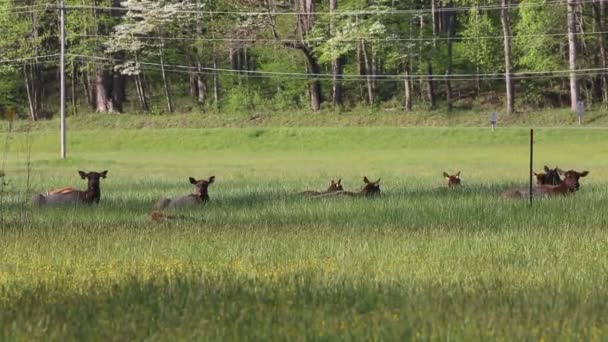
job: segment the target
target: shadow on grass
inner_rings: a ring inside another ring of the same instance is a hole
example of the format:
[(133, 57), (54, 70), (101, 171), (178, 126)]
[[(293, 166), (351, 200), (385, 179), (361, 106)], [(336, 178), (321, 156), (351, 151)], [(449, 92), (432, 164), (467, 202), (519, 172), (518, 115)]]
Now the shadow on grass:
[(158, 275), (148, 280), (142, 280), (136, 274), (112, 281), (97, 279), (85, 287), (68, 279), (36, 282), (30, 286), (18, 284), (0, 288), (2, 303), (0, 322), (3, 340), (32, 339), (43, 336), (48, 340), (130, 340), (153, 339), (230, 339), (234, 340), (343, 338), (358, 339), (440, 339), (455, 338), (467, 340), (474, 339), (592, 339), (606, 335), (605, 328), (608, 323), (608, 295), (599, 288), (581, 292), (569, 287), (548, 284), (528, 288), (506, 283), (499, 279), (473, 280), (466, 283), (432, 283), (410, 280), (399, 283), (383, 283), (366, 278), (348, 277), (329, 278), (320, 271), (302, 269), (288, 275), (259, 279), (228, 273), (212, 276), (196, 271), (189, 274), (175, 273), (169, 276)]

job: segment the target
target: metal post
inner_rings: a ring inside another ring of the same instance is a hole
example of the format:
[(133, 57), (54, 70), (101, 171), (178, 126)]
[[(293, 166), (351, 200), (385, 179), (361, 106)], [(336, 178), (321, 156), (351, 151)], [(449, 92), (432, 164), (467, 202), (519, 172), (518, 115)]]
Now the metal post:
[(529, 201), (530, 205), (532, 204), (533, 196), (533, 147), (534, 135), (534, 131), (532, 128), (530, 131), (530, 155), (529, 176)]
[(65, 71), (65, 48), (66, 44), (65, 39), (65, 5), (64, 0), (60, 0), (60, 34), (61, 38), (60, 65), (60, 124), (61, 148), (61, 158), (64, 159), (66, 158), (66, 96)]

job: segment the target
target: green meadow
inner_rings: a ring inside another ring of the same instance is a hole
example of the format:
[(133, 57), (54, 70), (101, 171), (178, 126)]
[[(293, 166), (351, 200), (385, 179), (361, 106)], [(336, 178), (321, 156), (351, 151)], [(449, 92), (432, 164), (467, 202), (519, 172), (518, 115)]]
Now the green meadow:
[[(0, 137), (5, 174), (0, 200), (0, 340), (424, 340), (608, 340), (608, 128), (541, 128), (536, 130), (535, 170), (545, 165), (590, 172), (575, 195), (533, 202), (501, 199), (500, 192), (515, 186), (525, 186), (528, 180), (528, 129), (503, 127), (495, 132), (481, 128), (297, 127), (124, 129), (119, 127), (78, 128), (69, 132), (68, 160), (59, 160), (57, 131), (49, 125)], [(109, 171), (102, 181), (100, 206), (31, 208), (31, 195), (64, 186), (86, 187), (76, 171)], [(163, 224), (150, 221), (151, 205), (160, 197), (186, 195), (193, 190), (187, 177), (204, 178), (217, 176), (209, 191), (211, 202), (199, 207), (171, 212), (172, 218)], [(381, 198), (306, 198), (297, 194), (302, 190), (324, 190), (331, 179), (341, 178), (346, 190), (360, 190), (363, 176), (381, 180)], [(442, 173), (462, 171), (462, 188), (446, 190)]]

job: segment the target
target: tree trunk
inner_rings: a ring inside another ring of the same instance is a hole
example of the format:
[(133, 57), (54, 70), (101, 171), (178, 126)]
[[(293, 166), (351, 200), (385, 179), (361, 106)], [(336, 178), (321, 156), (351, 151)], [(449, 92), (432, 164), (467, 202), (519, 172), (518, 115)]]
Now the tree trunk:
[[(342, 105), (343, 101), (342, 94), (342, 77), (344, 61), (344, 58), (341, 56), (332, 60), (332, 105), (334, 109)], [(330, 0), (330, 35), (333, 37), (335, 34), (335, 20), (332, 14), (337, 10), (338, 4), (338, 0)]]
[(197, 99), (198, 94), (197, 83), (197, 68), (192, 61), (190, 65), (189, 76), (189, 92), (190, 96), (194, 99)]
[(144, 104), (143, 97), (141, 90), (140, 80), (139, 75), (135, 75), (134, 79), (135, 81), (135, 87), (138, 99), (140, 103), (140, 107), (141, 105), (142, 109)]
[(431, 18), (432, 18), (431, 22), (432, 26), (433, 42), (433, 48), (436, 48), (436, 40), (438, 28), (438, 22), (436, 4), (435, 0), (431, 0)]
[(35, 99), (34, 90), (32, 86), (33, 82), (31, 78), (31, 75), (28, 69), (31, 68), (31, 66), (28, 68), (28, 64), (24, 64), (23, 66), (24, 82), (26, 87), (26, 91), (28, 99), (28, 104), (30, 111), (30, 116), (33, 121), (37, 121), (39, 112)]
[(142, 110), (146, 112), (149, 111), (149, 107), (146, 95), (145, 89), (145, 85), (143, 76), (141, 74), (137, 74), (135, 78), (136, 83), (136, 87), (140, 104)]
[(167, 109), (169, 113), (173, 113), (173, 105), (170, 91), (166, 76), (164, 61), (164, 58), (163, 43), (161, 39), (161, 46), (159, 47), (159, 51), (161, 68), (161, 72), (163, 83), (163, 88), (164, 90), (167, 103)]
[[(126, 80), (126, 76), (119, 72), (113, 71), (107, 74), (108, 80), (108, 86), (111, 90), (109, 93), (110, 112), (123, 113), (123, 104), (126, 99), (126, 93), (125, 89)], [(117, 22), (120, 21), (125, 12), (119, 9), (121, 7), (121, 0), (112, 0), (111, 4), (113, 9), (110, 12), (110, 16), (114, 18)], [(123, 52), (116, 52), (113, 57), (117, 60), (122, 60), (126, 58), (125, 53)]]
[(214, 105), (216, 109), (219, 108), (219, 84), (217, 68), (217, 63), (215, 53), (215, 42), (214, 45), (214, 49), (213, 66), (214, 68), (213, 79)]
[(198, 95), (197, 100), (200, 105), (204, 105), (206, 101), (208, 93), (208, 88), (206, 75), (202, 72), (202, 68), (200, 62), (199, 65), (199, 72), (197, 76), (197, 85)]
[(237, 57), (238, 59), (238, 49), (234, 47), (230, 47), (229, 50), (229, 58), (230, 66), (232, 70), (240, 70), (239, 67)]
[(509, 10), (510, 0), (502, 0), (501, 16), (501, 20), (503, 31), (503, 37), (505, 69), (506, 102), (506, 115), (508, 116), (512, 114), (514, 110), (514, 92), (513, 81), (511, 77), (512, 70), (511, 57), (511, 27)]
[(309, 89), (310, 97), (310, 105), (312, 111), (319, 111), (322, 100), (321, 85), (318, 75), (321, 71), (318, 61), (311, 48), (305, 41), (308, 34), (313, 29), (315, 9), (313, 0), (296, 0), (295, 3), (298, 14), (297, 17), (297, 22), (296, 31), (299, 41), (296, 45), (296, 48), (300, 49), (304, 54), (307, 60), (308, 68), (308, 74), (311, 76)]
[(86, 93), (87, 101), (88, 104), (91, 110), (95, 110), (96, 108), (96, 92), (95, 79), (91, 74), (90, 67), (87, 67), (88, 71), (83, 72), (83, 81)]
[(320, 67), (318, 62), (316, 58), (311, 51), (307, 47), (301, 51), (304, 51), (308, 64), (308, 74), (311, 76), (309, 89), (310, 95), (310, 104), (311, 110), (316, 112), (320, 110), (322, 99), (321, 84), (318, 78), (318, 74), (320, 73)]
[[(24, 64), (24, 73), (26, 84), (26, 90), (28, 97), (28, 102), (30, 109), (30, 114), (33, 121), (37, 121), (39, 119), (39, 115), (41, 111), (41, 91), (42, 83), (40, 80), (40, 73), (38, 65), (34, 62), (30, 64)], [(39, 32), (37, 11), (33, 11), (31, 14), (31, 28), (32, 26), (31, 34), (34, 41), (39, 37)], [(39, 55), (39, 51), (38, 44), (36, 44), (33, 52), (35, 57)]]
[(600, 52), (599, 57), (599, 66), (603, 69), (600, 73), (600, 84), (602, 99), (602, 103), (608, 103), (608, 71), (606, 70), (608, 66), (606, 52), (606, 43), (604, 34), (603, 15), (605, 11), (605, 6), (603, 0), (594, 0), (593, 5), (593, 13), (595, 25), (596, 27), (594, 31), (598, 32), (597, 35), (597, 43), (599, 47)]
[(106, 73), (102, 65), (98, 65), (96, 69), (95, 78), (95, 90), (96, 108), (96, 112), (101, 113), (107, 113), (109, 110), (109, 103), (107, 94), (106, 81)]
[[(212, 44), (212, 61), (214, 70), (213, 71), (213, 87), (214, 105), (216, 109), (219, 108), (219, 84), (217, 67), (216, 44), (215, 39)], [(211, 33), (213, 39), (215, 36), (213, 28), (215, 27), (213, 14), (211, 14), (210, 17), (211, 29)]]
[(365, 41), (360, 40), (361, 48), (365, 69), (366, 80), (367, 92), (367, 98), (369, 106), (374, 104), (374, 94), (373, 83), (372, 70), (370, 62), (370, 58), (368, 57), (367, 48)]
[[(452, 53), (453, 42), (452, 38), (455, 34), (455, 30), (456, 12), (450, 12), (446, 12), (448, 16), (447, 21), (447, 49), (448, 57), (446, 69), (446, 77), (445, 81), (446, 91), (446, 99), (448, 111), (451, 111), (453, 107), (452, 98), (453, 97), (451, 83), (450, 79), (452, 71), (453, 51)], [(451, 9), (452, 5), (450, 2), (449, 6)]]
[[(135, 76), (136, 89), (141, 108), (143, 111), (147, 112), (149, 111), (149, 107), (146, 95), (145, 88), (145, 80), (141, 70)], [(139, 58), (137, 54), (135, 54), (135, 61), (137, 65)]]
[(428, 100), (430, 105), (430, 109), (433, 110), (436, 108), (436, 99), (434, 85), (433, 72), (433, 68), (431, 60), (429, 60), (427, 67), (428, 80), (427, 93)]
[(77, 107), (76, 102), (77, 98), (76, 91), (76, 80), (77, 74), (75, 70), (75, 63), (76, 62), (72, 61), (71, 76), (71, 95), (72, 111), (72, 115), (76, 115), (77, 111)]
[[(418, 77), (418, 89), (417, 93), (418, 97), (421, 101), (424, 101), (424, 81), (423, 77)], [(423, 64), (424, 53), (423, 44), (418, 44), (417, 65), (419, 70)], [(424, 39), (424, 16), (420, 16), (419, 28), (419, 32), (418, 37), (420, 40)]]
[(114, 112), (123, 113), (124, 102), (126, 98), (125, 90), (126, 76), (118, 72), (112, 72), (112, 107)]
[(315, 9), (313, 0), (295, 0), (296, 5), (298, 14), (298, 22), (296, 31), (299, 37), (303, 38), (312, 30), (314, 23), (314, 17)]
[[(202, 48), (199, 46), (197, 49), (197, 66), (196, 83), (195, 87), (196, 91), (196, 99), (198, 104), (202, 106), (204, 105), (206, 100), (207, 94), (207, 90), (206, 77), (203, 71), (204, 65), (202, 60), (203, 58)], [(201, 17), (196, 22), (196, 32), (198, 38), (202, 35), (202, 29), (201, 22), (203, 18)], [(199, 8), (199, 4), (197, 0), (196, 6)]]
[(476, 74), (475, 79), (476, 87), (476, 94), (477, 98), (479, 96), (481, 92), (481, 88), (480, 75), (481, 71), (478, 63), (476, 66)]
[(577, 43), (576, 39), (577, 25), (577, 19), (576, 12), (578, 4), (577, 0), (568, 0), (568, 11), (567, 15), (568, 21), (568, 34), (569, 56), (570, 82), (571, 107), (572, 111), (576, 111), (577, 103), (579, 96), (579, 90), (576, 72), (577, 54)]
[[(365, 75), (365, 68), (362, 55), (363, 55), (362, 51), (361, 50), (361, 44), (357, 44), (357, 48), (356, 46), (357, 51), (356, 55), (357, 59), (357, 65), (358, 75), (361, 76)], [(359, 98), (364, 98), (365, 96), (365, 92), (363, 88), (364, 88), (361, 82), (357, 82), (357, 83), (359, 90)]]
[[(436, 30), (436, 21), (435, 4), (433, 0), (431, 2), (432, 7), (432, 11), (433, 39), (433, 46), (430, 51), (428, 56), (427, 69), (427, 96), (431, 110), (435, 109), (436, 103), (434, 86), (433, 75), (432, 56), (432, 52), (435, 48), (436, 44), (436, 40), (435, 36)], [(420, 20), (420, 35), (423, 36), (424, 34), (424, 20), (422, 17)]]
[(92, 96), (89, 89), (89, 80), (86, 72), (82, 72), (81, 79), (83, 87), (83, 89), (86, 99), (88, 105), (92, 105), (90, 104), (93, 102), (91, 96)]
[(410, 72), (410, 63), (406, 62), (404, 66), (404, 111), (409, 112), (413, 111), (412, 110), (411, 91), (412, 85), (411, 87)]

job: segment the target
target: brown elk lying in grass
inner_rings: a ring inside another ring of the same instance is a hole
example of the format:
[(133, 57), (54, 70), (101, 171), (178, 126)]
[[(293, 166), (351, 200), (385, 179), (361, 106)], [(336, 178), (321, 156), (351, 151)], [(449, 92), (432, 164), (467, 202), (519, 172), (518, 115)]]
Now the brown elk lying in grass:
[(66, 187), (49, 191), (46, 195), (40, 194), (34, 195), (32, 199), (32, 204), (35, 206), (40, 206), (60, 204), (86, 204), (99, 203), (101, 197), (100, 184), (100, 178), (106, 178), (108, 170), (101, 172), (88, 172), (78, 171), (78, 172), (82, 179), (87, 179), (87, 189), (83, 191), (72, 187)]
[(589, 171), (578, 172), (574, 170), (570, 170), (563, 173), (564, 177), (563, 181), (558, 185), (540, 185), (535, 188), (536, 192), (547, 195), (547, 196), (564, 195), (578, 191), (580, 187), (579, 179), (588, 175)]
[(191, 176), (188, 181), (197, 188), (194, 193), (189, 195), (173, 198), (160, 198), (154, 206), (151, 215), (151, 219), (159, 222), (171, 217), (162, 213), (162, 210), (167, 209), (172, 209), (185, 207), (198, 205), (209, 201), (208, 188), (210, 184), (214, 183), (215, 175), (206, 180), (205, 179), (197, 180)]
[(324, 191), (320, 191), (308, 190), (301, 193), (302, 194), (306, 196), (316, 196), (341, 191), (343, 191), (343, 188), (341, 184), (341, 179), (338, 179), (338, 181), (331, 180), (328, 189)]
[(335, 197), (339, 196), (358, 197), (372, 197), (380, 195), (380, 184), (379, 186), (380, 178), (374, 182), (370, 181), (366, 176), (363, 180), (364, 182), (364, 187), (359, 192), (345, 191), (339, 191), (322, 195), (316, 196), (314, 198), (325, 197)]
[(443, 175), (444, 177), (447, 181), (447, 186), (449, 187), (453, 187), (460, 186), (461, 184), (460, 173), (462, 172), (458, 171), (456, 174), (452, 175), (448, 174), (447, 172), (443, 172)]
[[(532, 196), (548, 197), (571, 194), (577, 191), (580, 187), (579, 179), (588, 175), (589, 171), (578, 172), (574, 170), (568, 170), (570, 171), (563, 172), (564, 178), (559, 185), (552, 185), (540, 184), (533, 188)], [(510, 190), (503, 193), (502, 196), (508, 198), (527, 198), (529, 195), (529, 189), (520, 188)]]
[(162, 198), (155, 204), (154, 209), (158, 210), (184, 207), (201, 204), (205, 202), (209, 201), (208, 188), (210, 184), (214, 183), (215, 176), (211, 176), (208, 180), (203, 179), (197, 180), (192, 177), (189, 178), (189, 182), (194, 185), (196, 189), (194, 193), (189, 195), (173, 198)]

